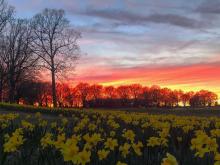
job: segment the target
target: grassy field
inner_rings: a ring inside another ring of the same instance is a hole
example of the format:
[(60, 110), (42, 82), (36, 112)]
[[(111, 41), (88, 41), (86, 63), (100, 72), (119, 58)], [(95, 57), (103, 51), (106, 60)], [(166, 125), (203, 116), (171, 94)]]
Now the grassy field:
[(115, 108), (117, 109), (110, 108), (82, 109), (61, 108), (58, 108), (54, 109), (42, 107), (38, 107), (23, 105), (12, 104), (0, 103), (0, 113), (5, 113), (14, 112), (23, 114), (26, 113), (31, 113), (40, 112), (44, 114), (45, 115), (55, 116), (58, 114), (62, 114), (67, 115), (68, 118), (68, 114), (71, 115), (72, 111), (76, 111), (95, 112), (117, 112), (138, 113), (143, 113), (159, 115), (161, 114), (164, 115), (168, 115), (189, 116), (205, 116), (203, 117), (213, 116), (220, 117), (220, 106), (210, 107), (200, 107), (196, 108), (188, 107), (166, 108), (154, 108), (156, 107), (148, 108)]

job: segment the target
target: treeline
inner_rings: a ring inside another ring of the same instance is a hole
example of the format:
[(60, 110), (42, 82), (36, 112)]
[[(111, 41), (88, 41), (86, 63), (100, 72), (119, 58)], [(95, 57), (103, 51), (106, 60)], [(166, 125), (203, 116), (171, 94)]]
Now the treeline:
[[(181, 90), (172, 90), (168, 88), (162, 88), (158, 86), (153, 86), (149, 87), (140, 85), (141, 84), (124, 85), (116, 87), (112, 86), (104, 86), (97, 84), (80, 83), (72, 88), (69, 84), (62, 83), (64, 84), (56, 84), (57, 91), (56, 95), (57, 99), (57, 105), (60, 107), (83, 107), (90, 108), (107, 107), (111, 108), (132, 107), (166, 107), (189, 106), (197, 107), (208, 106), (212, 106), (217, 105), (217, 95), (211, 91), (203, 90), (196, 92), (184, 92)], [(22, 84), (18, 90), (17, 95), (17, 102), (19, 103), (36, 105), (43, 106), (52, 106), (52, 96), (49, 83), (43, 82), (27, 81)]]
[(6, 0), (0, 0), (0, 101), (4, 101), (3, 95), (7, 95), (6, 101), (12, 103), (17, 102), (20, 90), (27, 81), (36, 80), (42, 71), (49, 71), (51, 74), (51, 83), (50, 87), (55, 108), (57, 103), (56, 92), (56, 80), (57, 74), (65, 74), (67, 69), (74, 67), (74, 62), (79, 56), (79, 47), (77, 43), (80, 37), (80, 33), (74, 30), (67, 19), (63, 10), (51, 9), (45, 9), (29, 19), (21, 19), (15, 17), (15, 9), (7, 4)]

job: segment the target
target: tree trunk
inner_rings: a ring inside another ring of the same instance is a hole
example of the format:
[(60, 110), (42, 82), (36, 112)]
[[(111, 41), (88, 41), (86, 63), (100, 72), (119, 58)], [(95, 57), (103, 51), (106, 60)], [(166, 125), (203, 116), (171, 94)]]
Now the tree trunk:
[(10, 72), (9, 73), (9, 81), (8, 79), (9, 83), (8, 81), (9, 85), (9, 102), (11, 103), (15, 103), (15, 86), (14, 75), (12, 71)]
[(51, 72), (52, 74), (52, 90), (53, 104), (54, 107), (57, 107), (57, 103), (56, 90), (56, 85), (55, 76), (55, 72), (53, 68)]
[(10, 103), (14, 103), (15, 101), (15, 83), (12, 81), (10, 81), (9, 88), (9, 101)]
[(45, 101), (46, 107), (48, 107), (48, 100), (47, 96)]
[(0, 80), (0, 102), (3, 102), (3, 82), (4, 81)]

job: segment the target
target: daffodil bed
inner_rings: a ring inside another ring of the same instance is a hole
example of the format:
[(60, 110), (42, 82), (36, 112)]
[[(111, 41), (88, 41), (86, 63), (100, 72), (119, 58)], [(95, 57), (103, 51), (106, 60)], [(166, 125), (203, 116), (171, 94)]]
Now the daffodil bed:
[(152, 115), (140, 113), (107, 112), (103, 113), (99, 112), (92, 112), (74, 111), (71, 116), (66, 117), (62, 115), (52, 118), (54, 119), (47, 120), (38, 112), (34, 114), (21, 115), (17, 114), (0, 114), (0, 165), (72, 165), (70, 164), (80, 165), (88, 164), (93, 165), (164, 165), (220, 165), (220, 159), (219, 147), (220, 141), (220, 118), (214, 117), (187, 117), (171, 115)]

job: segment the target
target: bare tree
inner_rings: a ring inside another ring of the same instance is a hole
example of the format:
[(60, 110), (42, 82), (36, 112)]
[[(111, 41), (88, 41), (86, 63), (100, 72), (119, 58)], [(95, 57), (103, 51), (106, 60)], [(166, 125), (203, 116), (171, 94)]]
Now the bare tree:
[(89, 91), (90, 85), (87, 83), (79, 83), (75, 88), (75, 92), (78, 96), (80, 99), (80, 103), (81, 101), (82, 107), (86, 108), (85, 107), (87, 106), (87, 102), (89, 97)]
[[(0, 0), (0, 38), (4, 37), (2, 36), (2, 32), (10, 19), (12, 18), (12, 15), (14, 10), (13, 8), (8, 6), (6, 2), (4, 0)], [(6, 69), (3, 61), (0, 58), (0, 102), (3, 101), (3, 87), (5, 80), (6, 74), (7, 76), (6, 72)]]
[(5, 84), (7, 72), (6, 73), (6, 68), (4, 63), (1, 59), (0, 57), (0, 102), (4, 101), (3, 100), (3, 88)]
[(32, 42), (32, 38), (33, 38), (31, 34), (32, 32), (31, 27), (29, 21), (25, 20), (17, 19), (19, 20), (11, 20), (7, 28), (6, 32), (4, 32), (4, 36), (0, 38), (0, 52), (1, 56), (0, 57), (6, 68), (7, 77), (9, 90), (9, 101), (11, 102), (15, 102), (16, 87), (18, 83), (20, 80), (26, 78), (24, 77), (30, 74), (27, 74), (35, 65), (37, 61), (37, 55), (36, 57), (34, 56), (32, 51), (30, 48), (30, 43)]
[(14, 10), (11, 6), (10, 8), (5, 1), (6, 0), (0, 0), (0, 33), (2, 32), (6, 25), (8, 21), (12, 16)]
[(80, 38), (80, 33), (71, 28), (69, 21), (65, 18), (65, 14), (63, 10), (45, 9), (44, 11), (36, 15), (33, 19), (33, 23), (35, 38), (33, 46), (35, 53), (39, 56), (42, 61), (42, 67), (48, 69), (51, 73), (52, 83), (52, 87), (53, 103), (54, 107), (57, 107), (56, 86), (56, 77), (57, 73), (63, 72), (74, 64), (73, 62), (77, 59), (79, 54), (78, 52), (79, 48), (76, 41)]

